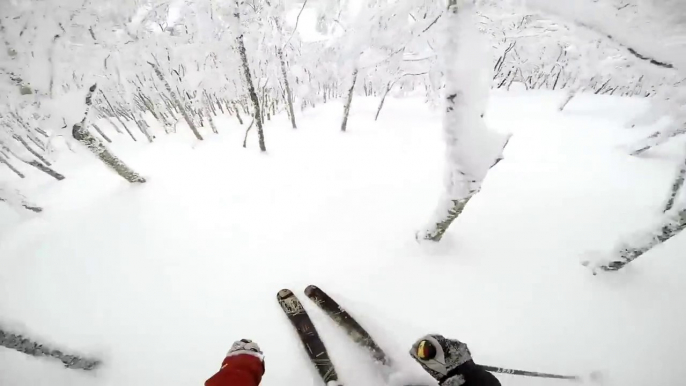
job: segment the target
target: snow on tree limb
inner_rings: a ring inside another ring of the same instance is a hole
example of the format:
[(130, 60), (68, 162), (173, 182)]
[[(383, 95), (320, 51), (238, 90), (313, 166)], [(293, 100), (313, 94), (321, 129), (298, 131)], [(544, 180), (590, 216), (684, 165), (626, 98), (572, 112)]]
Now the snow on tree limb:
[(447, 11), (441, 22), (443, 26), (441, 52), (445, 85), (443, 97), (444, 101), (443, 130), (447, 153), (445, 184), (445, 191), (434, 214), (425, 231), (416, 234), (418, 239), (440, 241), (448, 227), (462, 212), (472, 196), (478, 192), (487, 173), (502, 157), (502, 152), (509, 137), (492, 131), (486, 127), (483, 117), (490, 89), (492, 64), (488, 52), (488, 44), (478, 30), (473, 0), (451, 0)]
[[(664, 68), (673, 68), (682, 71), (686, 71), (686, 58), (676, 49), (667, 47), (663, 44), (655, 44), (655, 34), (661, 33), (663, 39), (670, 38), (674, 26), (659, 20), (647, 20), (638, 30), (636, 23), (631, 24), (632, 19), (618, 12), (617, 8), (611, 6), (608, 1), (600, 2), (589, 0), (566, 1), (530, 0), (525, 0), (524, 4), (533, 9), (537, 9), (591, 29), (605, 36), (627, 48), (630, 53), (638, 58)], [(647, 4), (643, 11), (650, 10)]]

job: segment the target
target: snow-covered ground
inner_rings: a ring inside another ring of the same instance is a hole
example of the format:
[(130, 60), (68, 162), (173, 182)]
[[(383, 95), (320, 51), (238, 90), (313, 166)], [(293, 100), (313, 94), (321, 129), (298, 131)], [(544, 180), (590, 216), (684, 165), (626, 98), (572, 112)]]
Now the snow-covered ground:
[[(220, 134), (198, 144), (182, 126), (176, 136), (160, 135), (154, 144), (136, 143), (110, 130), (116, 152), (149, 180), (145, 185), (130, 186), (82, 151), (61, 153), (55, 167), (68, 177), (60, 183), (35, 175), (23, 182), (22, 191), (46, 209), (44, 213), (15, 212), (0, 204), (0, 326), (75, 352), (101, 358), (105, 364), (95, 372), (65, 370), (59, 363), (0, 348), (0, 386), (99, 386), (200, 385), (215, 372), (232, 341), (246, 336), (259, 342), (266, 355), (265, 385), (318, 385), (322, 384), (274, 297), (280, 288), (290, 288), (300, 295), (307, 284), (317, 284), (347, 307), (397, 361), (409, 378), (421, 378), (421, 370), (405, 353), (414, 340), (425, 333), (436, 332), (468, 342), (477, 363), (573, 375), (603, 369), (609, 386), (680, 385), (686, 377), (686, 280), (686, 236), (681, 235), (616, 273), (594, 276), (578, 263), (588, 251), (611, 249), (618, 238), (639, 230), (658, 216), (681, 156), (679, 140), (637, 158), (628, 156), (622, 146), (651, 133), (654, 127), (626, 129), (623, 124), (647, 107), (643, 100), (590, 96), (577, 97), (562, 114), (555, 109), (563, 93), (495, 93), (487, 116), (491, 127), (514, 134), (501, 163), (489, 173), (482, 190), (438, 245), (417, 244), (413, 236), (431, 215), (442, 189), (443, 147), (440, 135), (440, 115), (416, 99), (388, 100), (378, 122), (372, 121), (377, 99), (356, 99), (346, 134), (338, 131), (342, 105), (332, 103), (299, 115), (299, 130), (289, 129), (284, 115), (266, 125), (267, 154), (260, 154), (252, 136), (248, 150), (240, 147), (244, 130), (232, 117), (218, 120)], [(384, 384), (380, 370), (318, 309), (301, 294), (345, 384), (363, 386)], [(562, 385), (568, 382), (501, 375), (502, 385)]]

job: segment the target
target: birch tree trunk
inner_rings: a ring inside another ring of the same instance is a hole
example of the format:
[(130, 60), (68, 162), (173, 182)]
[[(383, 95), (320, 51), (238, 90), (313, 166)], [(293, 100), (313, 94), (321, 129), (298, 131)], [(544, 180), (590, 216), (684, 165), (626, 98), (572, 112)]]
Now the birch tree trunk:
[(96, 368), (101, 363), (99, 360), (66, 353), (62, 350), (52, 349), (47, 345), (36, 342), (32, 339), (26, 338), (21, 335), (8, 332), (0, 329), (0, 346), (15, 350), (28, 355), (39, 357), (51, 357), (61, 361), (64, 366), (71, 369), (92, 370)]
[(262, 117), (259, 100), (253, 83), (243, 37), (243, 33), (240, 26), (240, 11), (237, 7), (234, 13), (234, 17), (236, 21), (236, 40), (241, 60), (242, 70), (248, 90), (250, 99), (252, 103), (255, 123), (257, 129), (259, 146), (261, 151), (265, 153), (266, 149), (262, 120)]
[(211, 129), (214, 134), (218, 134), (218, 131), (215, 124), (212, 114), (210, 110), (211, 108), (212, 102), (208, 100), (208, 101), (206, 109), (208, 120), (210, 124)]
[[(682, 209), (675, 213), (667, 214), (660, 224), (658, 224), (655, 228), (649, 229), (642, 235), (633, 236), (624, 243), (620, 244), (617, 248), (608, 255), (597, 261), (590, 267), (595, 275), (597, 270), (608, 271), (616, 271), (621, 269), (639, 257), (645, 254), (655, 247), (667, 241), (677, 235), (686, 228), (686, 209)], [(581, 264), (589, 266), (591, 262), (587, 261)]]
[(392, 88), (393, 82), (389, 82), (380, 101), (377, 111), (375, 115), (375, 121), (377, 121), (381, 110), (384, 104), (386, 97)]
[(51, 163), (35, 150), (19, 135), (13, 135), (13, 138), (19, 142), (33, 155), (39, 160), (48, 166), (51, 166)]
[(566, 97), (560, 105), (559, 110), (559, 111), (563, 111), (570, 102), (577, 94), (580, 90), (581, 89), (576, 88), (571, 88), (569, 92)]
[(391, 82), (388, 83), (385, 90), (376, 112), (375, 119), (375, 121), (378, 120), (378, 117), (383, 106), (386, 98), (395, 84), (396, 83), (403, 78), (407, 76), (418, 76), (426, 74), (426, 72), (422, 73), (416, 73), (418, 74), (407, 73), (400, 76)]
[(487, 52), (488, 44), (478, 30), (473, 0), (450, 0), (446, 15), (443, 19), (442, 52), (443, 72), (445, 77), (443, 131), (447, 152), (447, 160), (445, 182), (445, 190), (437, 208), (425, 231), (417, 233), (417, 238), (439, 242), (444, 234), (455, 219), (462, 213), (470, 199), (479, 191), (489, 169), (502, 160), (502, 151), (509, 137), (491, 131), (486, 127), (483, 117), (490, 88), (492, 63)]
[(172, 100), (177, 110), (181, 113), (189, 127), (195, 136), (199, 140), (203, 140), (203, 138), (198, 131), (192, 119), (183, 105), (177, 95), (173, 90), (170, 85), (165, 78), (158, 65), (154, 63), (148, 62), (149, 65), (151, 65), (156, 75), (164, 85)]
[(13, 150), (6, 144), (0, 141), (0, 146), (8, 153), (12, 155), (17, 159), (22, 162), (35, 168), (59, 181), (63, 180), (65, 177), (51, 168), (34, 159), (22, 155)]
[[(105, 100), (109, 107), (113, 115), (117, 120), (124, 128), (129, 135), (133, 140), (133, 141), (137, 142), (137, 139), (135, 137), (123, 121), (120, 116), (111, 104), (106, 96), (102, 91), (101, 94)], [(112, 122), (110, 118), (108, 116), (108, 119), (112, 125), (116, 127), (116, 125)]]
[(146, 182), (144, 178), (130, 168), (119, 159), (112, 153), (107, 148), (99, 139), (91, 134), (86, 128), (88, 110), (92, 104), (92, 94), (95, 92), (97, 85), (90, 86), (89, 92), (86, 97), (86, 102), (87, 108), (86, 113), (82, 121), (74, 125), (72, 131), (72, 136), (78, 141), (84, 145), (103, 162), (123, 178), (132, 183), (142, 183)]
[(292, 126), (293, 129), (297, 129), (294, 113), (292, 95), (287, 75), (286, 66), (285, 61), (283, 55), (283, 50), (279, 49), (278, 54), (280, 62), (286, 97), (286, 101), (289, 114)]
[(656, 132), (652, 134), (643, 140), (634, 145), (635, 150), (631, 151), (630, 155), (636, 156), (640, 155), (644, 152), (658, 146), (663, 144), (676, 137), (686, 134), (686, 124), (682, 127), (670, 127), (666, 129)]
[(355, 84), (357, 79), (358, 73), (358, 68), (355, 68), (352, 75), (352, 83), (347, 96), (346, 102), (344, 106), (343, 120), (341, 126), (341, 131), (346, 133), (347, 127), (347, 123), (350, 110), (354, 92)]
[(238, 120), (240, 125), (243, 125), (243, 121), (241, 117), (240, 112), (234, 101), (233, 106), (233, 108), (236, 114), (236, 116)]
[(679, 195), (682, 190), (686, 177), (686, 156), (683, 163), (679, 170), (670, 190), (670, 195), (665, 206), (664, 212), (668, 212), (673, 208), (675, 201)]
[(2, 184), (0, 184), (0, 202), (5, 202), (11, 206), (19, 206), (36, 213), (40, 213), (44, 210), (40, 207), (27, 201), (23, 195), (18, 191), (13, 191)]
[(97, 124), (92, 124), (93, 127), (96, 131), (100, 135), (109, 143), (113, 142), (104, 134), (104, 133)]
[(138, 127), (141, 132), (143, 133), (147, 140), (151, 143), (153, 142), (153, 137), (148, 130), (148, 126), (146, 122), (141, 114), (137, 112), (134, 112), (134, 121)]
[(25, 175), (19, 171), (16, 167), (15, 168), (1, 152), (0, 155), (0, 163), (4, 164), (11, 170), (21, 178), (25, 178)]

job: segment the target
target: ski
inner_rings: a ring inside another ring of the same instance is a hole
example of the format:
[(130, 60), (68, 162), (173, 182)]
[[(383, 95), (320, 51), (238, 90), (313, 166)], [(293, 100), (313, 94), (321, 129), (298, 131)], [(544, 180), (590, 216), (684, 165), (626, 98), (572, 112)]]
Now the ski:
[(299, 300), (289, 289), (283, 289), (277, 293), (277, 299), (281, 307), (294, 327), (309, 357), (325, 384), (341, 386), (338, 380), (338, 376), (324, 344), (309, 316)]
[(305, 290), (305, 294), (309, 298), (337, 323), (341, 327), (345, 330), (348, 335), (358, 344), (368, 349), (376, 361), (386, 366), (391, 366), (390, 359), (374, 340), (368, 332), (342, 307), (333, 299), (321, 289), (313, 285), (309, 285)]

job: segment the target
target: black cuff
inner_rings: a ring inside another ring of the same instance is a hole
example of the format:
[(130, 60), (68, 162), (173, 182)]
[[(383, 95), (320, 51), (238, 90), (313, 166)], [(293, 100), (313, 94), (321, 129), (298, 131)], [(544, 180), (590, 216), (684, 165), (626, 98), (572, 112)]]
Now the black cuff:
[(480, 369), (478, 365), (474, 363), (473, 359), (466, 362), (449, 371), (443, 378), (439, 380), (439, 384), (441, 384), (451, 377), (458, 375), (466, 376), (468, 374), (472, 372)]

